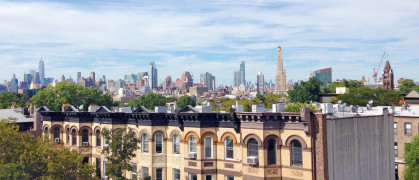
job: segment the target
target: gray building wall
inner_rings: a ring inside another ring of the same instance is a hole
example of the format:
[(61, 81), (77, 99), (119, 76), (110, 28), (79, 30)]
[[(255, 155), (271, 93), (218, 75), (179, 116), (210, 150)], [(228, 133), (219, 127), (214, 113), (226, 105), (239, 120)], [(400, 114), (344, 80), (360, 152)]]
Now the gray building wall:
[(352, 180), (375, 179), (384, 179), (395, 180), (394, 158), (394, 151), (393, 146), (394, 142), (393, 125), (394, 118), (393, 114), (389, 114), (388, 110), (384, 110), (382, 116), (369, 116), (355, 117), (335, 118), (327, 119), (327, 136), (328, 158), (328, 165), (329, 179)]

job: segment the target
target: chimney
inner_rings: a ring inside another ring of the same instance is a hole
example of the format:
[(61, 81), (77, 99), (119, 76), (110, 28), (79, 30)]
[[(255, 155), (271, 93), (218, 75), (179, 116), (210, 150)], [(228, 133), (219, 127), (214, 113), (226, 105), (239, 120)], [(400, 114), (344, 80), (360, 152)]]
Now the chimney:
[(63, 104), (62, 108), (62, 112), (64, 112), (67, 108), (71, 106), (70, 104)]
[(34, 106), (31, 102), (29, 109), (29, 114), (32, 115), (34, 114)]

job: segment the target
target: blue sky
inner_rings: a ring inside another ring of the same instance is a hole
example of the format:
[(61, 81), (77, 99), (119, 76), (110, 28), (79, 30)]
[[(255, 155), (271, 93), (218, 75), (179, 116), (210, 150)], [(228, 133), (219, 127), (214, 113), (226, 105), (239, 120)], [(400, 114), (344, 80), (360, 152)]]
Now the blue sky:
[(276, 49), (278, 45), (282, 46), (284, 65), (287, 70), (287, 80), (306, 80), (309, 76), (310, 70), (333, 67), (333, 79), (361, 79), (362, 76), (371, 77), (373, 70), (378, 64), (384, 51), (387, 51), (396, 78), (404, 77), (419, 81), (417, 70), (419, 66), (419, 1), (413, 0), (395, 1), (364, 0), (338, 1), (329, 0), (319, 1), (289, 0), (267, 1), (232, 1), (228, 0), (202, 1), (117, 1), (59, 1), (0, 1), (0, 63), (2, 67), (0, 74), (0, 80), (10, 80), (13, 72), (21, 80), (25, 71), (36, 69), (42, 52), (45, 63), (46, 76), (58, 79), (63, 73), (66, 77), (76, 77), (76, 72), (81, 71), (83, 76), (88, 76), (91, 71), (95, 71), (97, 76), (105, 75), (109, 79), (120, 79), (125, 74), (146, 71), (149, 62), (154, 60), (159, 71), (159, 83), (170, 74), (174, 80), (186, 70), (192, 72), (197, 83), (200, 73), (209, 72), (216, 76), (216, 85), (233, 85), (233, 71), (239, 68), (240, 61), (246, 61), (246, 81), (255, 82), (258, 71), (264, 72), (266, 82), (275, 77)]

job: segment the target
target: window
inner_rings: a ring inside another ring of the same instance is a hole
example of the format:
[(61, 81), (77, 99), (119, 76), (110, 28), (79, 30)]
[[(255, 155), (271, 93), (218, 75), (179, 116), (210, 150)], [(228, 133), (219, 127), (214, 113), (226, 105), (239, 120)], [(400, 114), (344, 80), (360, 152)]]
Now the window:
[(252, 138), (248, 140), (248, 156), (258, 157), (258, 142), (253, 138)]
[(405, 123), (405, 134), (411, 134), (411, 123)]
[(225, 176), (225, 180), (234, 180), (234, 176)]
[(301, 144), (298, 140), (295, 140), (291, 141), (291, 165), (296, 166), (302, 166), (302, 148)]
[(174, 135), (173, 138), (173, 154), (180, 154), (180, 139), (178, 135)]
[(82, 132), (82, 141), (83, 145), (84, 143), (88, 143), (88, 130), (87, 129), (83, 129)]
[(142, 177), (143, 179), (147, 177), (149, 177), (149, 171), (148, 167), (142, 167)]
[(99, 177), (100, 179), (101, 175), (101, 162), (100, 158), (96, 158), (96, 171), (97, 177)]
[(205, 180), (213, 180), (213, 175), (205, 175)]
[(148, 135), (147, 134), (143, 134), (142, 137), (142, 152), (144, 153), (148, 153), (149, 151)]
[(234, 158), (234, 148), (233, 139), (230, 137), (226, 137), (224, 144), (225, 146), (225, 159), (229, 159), (233, 160)]
[(49, 130), (47, 126), (45, 129), (45, 136), (47, 136), (49, 132)]
[(205, 158), (212, 158), (213, 154), (213, 141), (211, 136), (206, 136), (204, 139), (204, 150)]
[(66, 133), (66, 140), (67, 144), (70, 144), (70, 133), (69, 128), (67, 128)]
[(397, 122), (394, 122), (394, 134), (398, 133), (397, 132)]
[(102, 146), (106, 147), (109, 146), (109, 141), (104, 135), (103, 139), (104, 143), (103, 142), (104, 145)]
[(156, 168), (156, 173), (155, 171), (156, 175), (155, 180), (163, 180), (163, 168)]
[(276, 164), (276, 141), (274, 139), (270, 139), (268, 142), (268, 165), (272, 165)]
[(133, 170), (131, 172), (131, 179), (137, 179), (137, 164), (133, 164), (132, 166)]
[(59, 140), (60, 138), (60, 128), (59, 127), (55, 127), (54, 130), (54, 140), (58, 138)]
[(189, 174), (189, 180), (197, 180), (197, 174)]
[(180, 180), (180, 170), (178, 169), (173, 169), (173, 180)]
[(196, 153), (197, 151), (197, 140), (195, 136), (190, 136), (188, 142), (189, 147), (188, 150), (189, 148), (189, 153)]
[(156, 153), (160, 154), (164, 152), (162, 152), (163, 150), (163, 138), (162, 134), (156, 134), (155, 138), (156, 140), (155, 149)]
[(102, 146), (101, 145), (100, 130), (96, 130), (96, 146), (98, 147)]
[(77, 145), (76, 131), (74, 128), (72, 131), (72, 145)]
[(108, 177), (106, 173), (107, 164), (109, 163), (105, 162), (104, 163), (103, 167), (104, 165), (104, 176), (107, 177)]
[(396, 157), (398, 154), (398, 147), (397, 142), (394, 142), (394, 151)]

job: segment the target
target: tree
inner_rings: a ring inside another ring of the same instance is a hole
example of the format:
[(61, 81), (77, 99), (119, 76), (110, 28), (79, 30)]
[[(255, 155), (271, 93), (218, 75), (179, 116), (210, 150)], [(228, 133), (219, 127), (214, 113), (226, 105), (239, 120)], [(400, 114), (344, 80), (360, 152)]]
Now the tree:
[(290, 99), (291, 102), (301, 102), (310, 103), (310, 101), (318, 101), (319, 98), (321, 81), (317, 80), (315, 77), (311, 77), (307, 82), (304, 81), (299, 84), (296, 84), (292, 90), (288, 91), (288, 95)]
[(406, 168), (404, 172), (404, 176), (406, 180), (412, 180), (419, 179), (419, 136), (416, 136), (412, 142), (409, 145), (405, 146), (405, 154)]
[(28, 96), (25, 95), (12, 92), (1, 92), (0, 95), (0, 109), (5, 109), (10, 108), (12, 103), (16, 103), (17, 108), (18, 107), (22, 107), (26, 106), (27, 108), (28, 98), (29, 100)]
[(417, 86), (415, 82), (411, 79), (406, 79), (400, 82), (402, 83), (399, 86), (399, 92), (402, 94), (407, 94), (412, 90), (414, 89), (419, 90), (419, 86)]
[(102, 151), (102, 152), (106, 157), (108, 161), (108, 164), (106, 168), (106, 174), (117, 179), (126, 179), (122, 175), (122, 170), (127, 170), (132, 171), (132, 166), (130, 165), (130, 161), (135, 155), (135, 151), (138, 149), (137, 144), (138, 142), (135, 136), (135, 133), (130, 128), (126, 133), (126, 129), (113, 129), (111, 130), (105, 129), (101, 131), (104, 139), (108, 140), (109, 146), (105, 146)]
[(344, 79), (340, 82), (334, 82), (328, 87), (324, 87), (321, 89), (322, 93), (335, 93), (336, 91), (336, 87), (341, 87), (354, 88), (358, 88), (363, 86), (362, 82), (355, 80), (348, 80)]
[(293, 103), (287, 104), (284, 110), (286, 112), (300, 112), (302, 107), (307, 107), (305, 106), (309, 107), (311, 112), (314, 112), (316, 107), (312, 104), (308, 104), (296, 102), (297, 103)]
[(344, 103), (348, 103), (346, 104), (353, 105), (366, 106), (370, 100), (373, 100), (373, 106), (385, 106), (398, 105), (400, 100), (403, 98), (401, 96), (397, 91), (393, 90), (384, 89), (382, 88), (372, 89), (368, 87), (362, 87), (358, 88), (350, 88), (348, 93), (343, 94), (339, 95), (337, 99), (342, 101)]
[(151, 93), (145, 95), (138, 97), (140, 98), (134, 98), (130, 101), (129, 106), (133, 108), (143, 106), (148, 109), (153, 109), (157, 106), (166, 106), (166, 103), (171, 102), (176, 99), (173, 97), (167, 98), (159, 94)]
[(195, 99), (189, 96), (185, 95), (181, 97), (180, 97), (177, 103), (178, 103), (179, 108), (181, 109), (187, 106), (187, 105), (191, 105), (192, 107), (196, 106), (196, 104)]
[(10, 123), (6, 120), (1, 120), (0, 123), (0, 179), (95, 179), (95, 168), (91, 165), (82, 163), (83, 158), (77, 150), (71, 150), (70, 148), (55, 144), (48, 138), (35, 138), (28, 132), (22, 133), (18, 132), (19, 127), (14, 123)]
[(107, 106), (108, 108), (112, 106), (119, 105), (112, 101), (112, 97), (108, 94), (103, 94), (100, 90), (93, 88), (90, 89), (65, 81), (59, 83), (54, 87), (50, 85), (45, 89), (39, 92), (33, 96), (31, 100), (37, 107), (46, 106), (52, 110), (60, 111), (63, 104), (70, 104), (76, 107), (83, 105), (83, 110), (87, 110), (89, 105), (94, 104), (101, 106)]
[(264, 103), (267, 109), (271, 109), (272, 108), (272, 104), (275, 104), (281, 102), (281, 100), (283, 97), (282, 95), (269, 93), (264, 95)]

